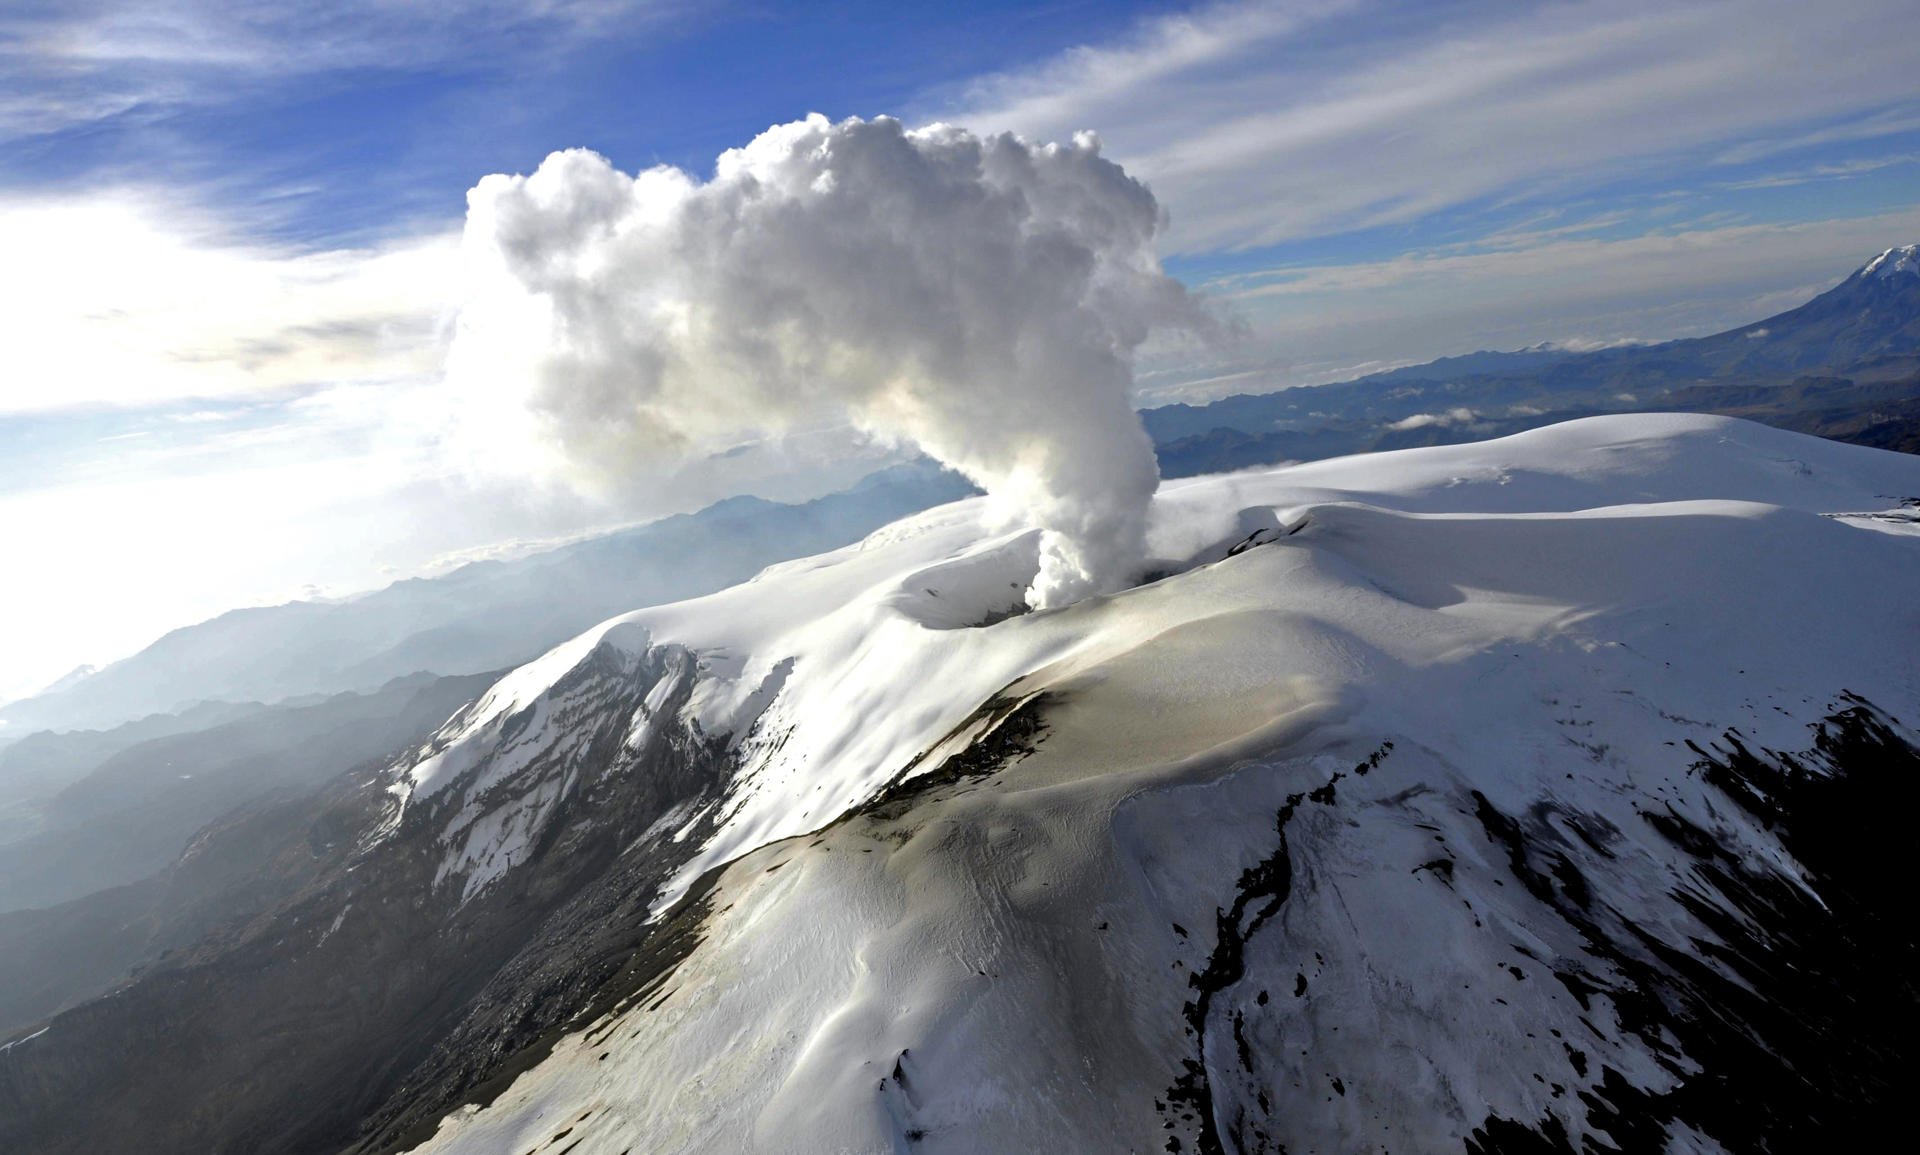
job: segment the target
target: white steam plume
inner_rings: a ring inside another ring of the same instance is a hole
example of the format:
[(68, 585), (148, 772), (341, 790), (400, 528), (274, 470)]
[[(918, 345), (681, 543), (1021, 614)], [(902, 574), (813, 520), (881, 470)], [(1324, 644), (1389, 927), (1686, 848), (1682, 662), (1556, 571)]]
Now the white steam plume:
[(940, 125), (910, 132), (894, 119), (830, 121), (818, 116), (776, 127), (721, 157), (710, 182), (664, 166), (629, 177), (584, 149), (554, 153), (530, 176), (487, 176), (471, 192), (464, 240), (473, 276), (448, 366), (463, 405), (505, 400), (534, 423), (575, 476), (615, 478), (654, 458), (706, 450), (746, 430), (779, 431), (841, 411), (875, 436), (913, 442), (1043, 528), (1041, 567), (1027, 598), (1038, 609), (1124, 586), (1143, 557), (1147, 508), (1158, 479), (1155, 455), (1129, 400), (1132, 354), (1154, 328), (1196, 328), (1204, 320), (1179, 283), (1162, 273), (1153, 246), (1165, 218), (1149, 191), (1102, 156), (1092, 135), (1047, 146)]

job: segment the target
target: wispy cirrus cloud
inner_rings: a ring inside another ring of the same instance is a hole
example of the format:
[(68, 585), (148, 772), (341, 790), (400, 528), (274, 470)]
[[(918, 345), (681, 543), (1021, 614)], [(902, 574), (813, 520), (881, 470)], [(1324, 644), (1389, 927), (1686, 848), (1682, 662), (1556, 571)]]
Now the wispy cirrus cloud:
[(1804, 131), (1781, 134), (1769, 134), (1739, 143), (1720, 152), (1713, 160), (1722, 165), (1742, 165), (1780, 155), (1831, 145), (1876, 140), (1920, 131), (1920, 106), (1909, 101), (1898, 105), (1843, 119)]
[(1144, 25), (1128, 43), (1071, 52), (1040, 67), (982, 79), (942, 111), (965, 124), (1013, 129), (1044, 138), (1097, 125), (1113, 154), (1147, 179), (1174, 213), (1173, 247), (1187, 253), (1264, 247), (1319, 235), (1408, 223), (1475, 202), (1556, 195), (1749, 154), (1763, 141), (1797, 131), (1877, 137), (1911, 130), (1910, 122), (1885, 110), (1909, 100), (1920, 53), (1908, 2), (1868, 0), (1813, 6), (1789, 0), (1684, 0), (1678, 3), (1583, 3), (1527, 6), (1448, 4), (1414, 13), (1374, 4), (1229, 4)]
[(1920, 164), (1920, 153), (1907, 152), (1887, 156), (1859, 158), (1842, 162), (1815, 165), (1727, 183), (1727, 187), (1735, 189), (1772, 189), (1819, 182), (1851, 179), (1890, 168)]
[(244, 99), (250, 88), (314, 74), (357, 70), (381, 72), (482, 68), (566, 48), (617, 24), (630, 30), (634, 21), (678, 10), (670, 0), (361, 0), (322, 4), (277, 4), (230, 0), (22, 0), (0, 15), (0, 135), (28, 135), (52, 132), (139, 110)]
[(1245, 301), (1308, 294), (1430, 287), (1450, 291), (1461, 282), (1491, 273), (1529, 278), (1534, 290), (1592, 285), (1597, 276), (1609, 291), (1627, 297), (1642, 287), (1634, 268), (1651, 262), (1681, 293), (1720, 277), (1714, 258), (1737, 258), (1749, 284), (1776, 282), (1784, 275), (1808, 278), (1790, 292), (1813, 292), (1828, 287), (1873, 253), (1869, 247), (1882, 235), (1920, 229), (1920, 208), (1877, 217), (1787, 225), (1755, 224), (1700, 227), (1608, 240), (1561, 237), (1539, 244), (1467, 253), (1441, 251), (1410, 253), (1389, 260), (1287, 268), (1240, 274), (1220, 283), (1232, 298)]

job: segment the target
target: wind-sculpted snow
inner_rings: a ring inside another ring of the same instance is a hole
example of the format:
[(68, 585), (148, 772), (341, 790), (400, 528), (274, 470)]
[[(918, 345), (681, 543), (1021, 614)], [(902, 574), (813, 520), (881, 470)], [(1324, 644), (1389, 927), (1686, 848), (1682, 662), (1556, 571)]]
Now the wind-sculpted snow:
[[(1702, 750), (1786, 751), (1766, 765), (1809, 766), (1810, 725), (1869, 706), (1902, 717), (1920, 703), (1919, 539), (1824, 515), (1887, 508), (1920, 493), (1920, 461), (1707, 417), (1634, 417), (1586, 420), (1490, 443), (1378, 455), (1163, 486), (1154, 512), (1159, 581), (1056, 611), (1002, 615), (1031, 545), (985, 534), (968, 502), (920, 515), (839, 553), (782, 566), (730, 592), (618, 618), (513, 681), (438, 742), (502, 793), (524, 742), (567, 750), (558, 711), (587, 708), (569, 663), (689, 654), (682, 724), (730, 744), (733, 772), (655, 913), (704, 875), (700, 942), (646, 996), (595, 1013), (491, 1103), (452, 1115), (425, 1149), (519, 1154), (564, 1130), (577, 1155), (639, 1150), (1580, 1150), (1745, 1150), (1786, 1124), (1742, 1121), (1762, 1098), (1870, 1119), (1888, 1101), (1869, 1079), (1849, 1100), (1828, 1079), (1794, 1074), (1822, 1044), (1741, 1047), (1734, 1037), (1787, 1029), (1755, 1009), (1715, 1027), (1701, 1010), (1748, 987), (1769, 943), (1798, 941), (1795, 966), (1840, 984), (1848, 973), (1816, 944), (1875, 923), (1830, 888), (1859, 877), (1702, 765)], [(1819, 763), (1834, 782), (1867, 772), (1853, 753)], [(1889, 762), (1912, 736), (1890, 720), (1878, 731)], [(1835, 1061), (1898, 1060), (1873, 1039)], [(1783, 789), (1749, 765), (1756, 797)], [(1887, 1021), (1912, 1012), (1895, 983)], [(653, 723), (627, 704), (619, 731)]]

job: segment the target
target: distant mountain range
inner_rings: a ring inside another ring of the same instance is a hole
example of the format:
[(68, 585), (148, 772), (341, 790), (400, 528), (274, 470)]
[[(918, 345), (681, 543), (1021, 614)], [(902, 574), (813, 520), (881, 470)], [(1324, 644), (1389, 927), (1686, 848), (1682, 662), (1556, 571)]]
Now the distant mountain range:
[(1796, 309), (1711, 336), (1582, 352), (1547, 349), (1473, 353), (1324, 386), (1226, 398), (1205, 406), (1175, 405), (1148, 410), (1143, 415), (1167, 476), (1185, 476), (1292, 460), (1311, 460), (1350, 453), (1477, 440), (1602, 412), (1686, 411), (1740, 416), (1800, 432), (1912, 453), (1920, 447), (1920, 245), (1884, 251), (1838, 285)]
[(374, 772), (393, 751), (424, 739), (451, 713), (488, 687), (495, 674), (459, 677), (409, 676), (366, 694), (343, 693), (315, 702), (271, 706), (208, 704), (179, 715), (148, 719), (104, 732), (40, 733), (0, 752), (0, 773), (13, 793), (0, 818), (0, 1033), (98, 993), (131, 969), (193, 942), (222, 921), (283, 901), (305, 882), (327, 845), (287, 839), (311, 821), (310, 795), (353, 769)]
[[(739, 496), (700, 510), (509, 560), (472, 562), (440, 576), (408, 580), (344, 601), (307, 601), (238, 610), (168, 634), (134, 656), (82, 676), (70, 675), (45, 693), (0, 707), (0, 743), (42, 729), (103, 729), (146, 715), (171, 713), (205, 700), (275, 702), (302, 696), (373, 690), (396, 678), (419, 672), (455, 675), (512, 667), (605, 618), (632, 608), (698, 596), (745, 580), (769, 564), (845, 545), (896, 519), (972, 492), (966, 481), (927, 462), (886, 470), (845, 491), (796, 505)], [(0, 806), (5, 802), (8, 784), (0, 771)]]
[[(31, 767), (38, 772), (38, 789), (21, 789), (25, 775), (13, 781), (0, 830), (0, 912), (51, 904), (146, 877), (170, 863), (199, 827), (238, 805), (274, 791), (309, 789), (361, 761), (377, 759), (430, 730), (492, 682), (494, 672), (448, 678), (416, 673), (364, 694), (343, 693), (315, 701), (237, 707), (210, 703), (185, 713), (177, 731), (143, 736), (167, 716), (102, 733), (38, 734), (0, 753), (0, 768)], [(56, 766), (71, 767), (63, 774), (48, 773)]]

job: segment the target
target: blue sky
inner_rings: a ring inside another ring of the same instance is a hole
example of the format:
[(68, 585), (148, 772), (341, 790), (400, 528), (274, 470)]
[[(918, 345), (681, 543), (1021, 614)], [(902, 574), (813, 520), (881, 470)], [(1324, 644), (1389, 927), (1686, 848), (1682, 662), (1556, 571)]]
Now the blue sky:
[(459, 217), (464, 190), (482, 173), (529, 170), (554, 148), (586, 144), (631, 169), (663, 163), (709, 171), (715, 156), (769, 126), (818, 110), (837, 117), (900, 111), (926, 99), (938, 86), (1057, 54), (1089, 39), (1117, 35), (1154, 9), (1142, 4), (945, 5), (589, 2), (404, 4), (349, 0), (316, 17), (301, 6), (186, 2), (88, 5), (82, 0), (11, 18), (21, 49), (8, 60), (5, 100), (18, 111), (0, 156), (8, 187), (70, 189), (109, 180), (163, 183), (222, 205), (255, 234), (310, 244), (363, 243)]
[(0, 318), (0, 537), (17, 563), (0, 580), (0, 700), (230, 606), (347, 592), (496, 551), (692, 506), (739, 489), (823, 490), (886, 458), (881, 447), (847, 448), (830, 430), (663, 472), (648, 502), (609, 507), (568, 494), (507, 486), (436, 442), (436, 378), (460, 284), (457, 238), (467, 189), (488, 172), (528, 172), (552, 149), (586, 145), (627, 171), (668, 163), (704, 176), (718, 153), (806, 113), (936, 119), (1052, 140), (1096, 129), (1109, 155), (1149, 183), (1173, 220), (1163, 253), (1168, 269), (1242, 316), (1246, 338), (1229, 350), (1161, 350), (1141, 366), (1145, 400), (1302, 385), (1479, 348), (1666, 338), (1725, 328), (1798, 303), (1883, 248), (1920, 238), (1920, 20), (1910, 2), (1433, 3), (817, 5), (601, 0), (350, 0), (325, 7), (202, 0), (11, 3), (0, 16), (0, 244), (9, 255)]

